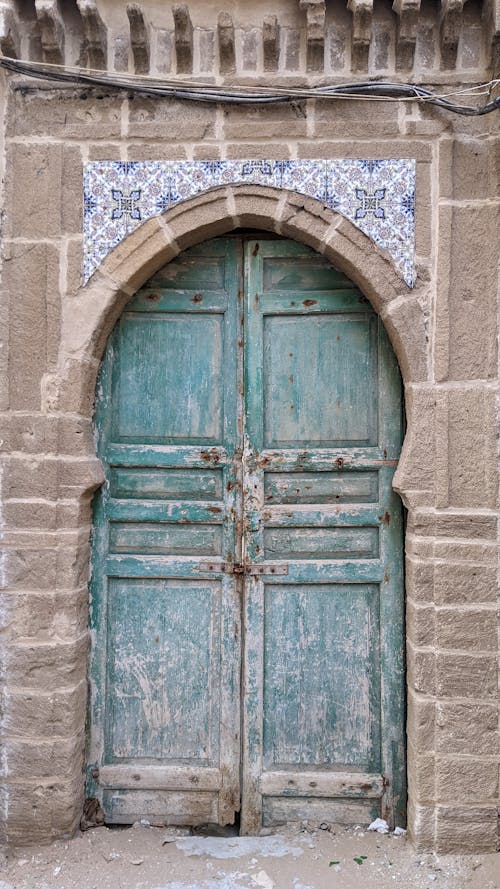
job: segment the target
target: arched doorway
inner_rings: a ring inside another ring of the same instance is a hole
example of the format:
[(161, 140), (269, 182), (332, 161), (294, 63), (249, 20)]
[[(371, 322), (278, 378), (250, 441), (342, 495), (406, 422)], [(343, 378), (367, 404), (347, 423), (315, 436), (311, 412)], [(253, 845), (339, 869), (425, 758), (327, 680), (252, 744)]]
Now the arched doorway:
[(358, 289), (310, 248), (282, 239), (242, 235), (217, 239), (191, 248), (156, 273), (127, 306), (107, 347), (97, 391), (96, 427), (107, 481), (96, 504), (92, 596), (93, 634), (91, 728), (87, 795), (100, 797), (108, 821), (126, 823), (142, 817), (165, 824), (232, 823), (241, 806), (243, 832), (294, 820), (364, 822), (380, 814), (401, 824), (404, 808), (403, 573), (401, 503), (390, 487), (403, 436), (399, 369), (380, 320)]

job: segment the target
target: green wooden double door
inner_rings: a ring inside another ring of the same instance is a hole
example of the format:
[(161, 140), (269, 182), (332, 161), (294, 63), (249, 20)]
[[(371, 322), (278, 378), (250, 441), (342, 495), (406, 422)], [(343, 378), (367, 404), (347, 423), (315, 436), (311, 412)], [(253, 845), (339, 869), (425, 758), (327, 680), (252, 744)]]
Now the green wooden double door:
[(391, 486), (402, 438), (400, 376), (378, 315), (351, 282), (308, 248), (285, 240), (231, 238), (213, 240), (185, 252), (155, 275), (126, 308), (108, 345), (98, 384), (96, 414), (99, 453), (108, 477), (95, 506), (91, 616), (92, 656), (87, 796), (100, 798), (108, 822), (128, 823), (144, 817), (158, 824), (232, 823), (240, 810), (242, 833), (294, 820), (364, 823), (379, 815), (399, 824), (404, 816), (404, 736), (402, 510)]

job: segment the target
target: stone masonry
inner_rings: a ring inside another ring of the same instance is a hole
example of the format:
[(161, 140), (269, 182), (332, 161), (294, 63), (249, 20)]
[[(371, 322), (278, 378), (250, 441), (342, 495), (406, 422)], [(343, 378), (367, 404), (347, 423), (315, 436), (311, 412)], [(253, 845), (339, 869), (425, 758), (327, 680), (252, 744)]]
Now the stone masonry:
[[(498, 329), (500, 197), (499, 113), (467, 118), (415, 101), (306, 99), (283, 105), (241, 107), (142, 97), (134, 92), (40, 81), (1, 73), (3, 193), (0, 390), (2, 533), (2, 656), (0, 829), (3, 839), (18, 844), (58, 837), (77, 828), (82, 810), (87, 680), (89, 543), (92, 495), (104, 479), (95, 452), (92, 419), (96, 375), (108, 334), (130, 296), (157, 269), (187, 246), (242, 226), (272, 230), (315, 247), (358, 284), (383, 318), (401, 366), (406, 395), (407, 433), (395, 484), (408, 510), (406, 545), (409, 831), (417, 848), (467, 852), (494, 851), (498, 841), (499, 772), (498, 719)], [(432, 84), (444, 94), (493, 79), (500, 26), (499, 3), (354, 0), (326, 4), (312, 0), (233, 0), (221, 14), (218, 4), (193, 2), (189, 8), (153, 2), (130, 4), (84, 0), (61, 5), (37, 0), (28, 16), (23, 4), (0, 3), (0, 44), (5, 55), (188, 80), (193, 76), (219, 83), (303, 85), (372, 77)], [(89, 160), (313, 158), (415, 158), (417, 162), (416, 227), (416, 287), (409, 290), (384, 254), (348, 221), (312, 200), (254, 185), (220, 188), (183, 203), (139, 227), (112, 252), (86, 285), (82, 286), (82, 165)], [(469, 104), (487, 99), (473, 93)]]

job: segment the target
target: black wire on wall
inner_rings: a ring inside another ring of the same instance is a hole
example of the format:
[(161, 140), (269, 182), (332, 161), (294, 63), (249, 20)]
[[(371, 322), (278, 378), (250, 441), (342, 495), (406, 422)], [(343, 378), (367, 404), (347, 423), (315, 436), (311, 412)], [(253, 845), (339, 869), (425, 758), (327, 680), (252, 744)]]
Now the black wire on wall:
[[(384, 99), (395, 100), (412, 100), (422, 104), (430, 104), (460, 115), (481, 116), (500, 109), (500, 95), (483, 105), (466, 105), (456, 103), (446, 96), (416, 85), (378, 81), (365, 81), (307, 88), (276, 87), (271, 90), (258, 86), (226, 87), (155, 80), (138, 76), (119, 76), (97, 71), (88, 71), (44, 63), (28, 62), (1, 56), (0, 66), (14, 73), (39, 79), (96, 87), (112, 88), (154, 97), (180, 99), (221, 104), (258, 105), (294, 102), (310, 98), (368, 100)], [(500, 82), (496, 80), (482, 85), (455, 91), (472, 96), (476, 93), (490, 93)]]

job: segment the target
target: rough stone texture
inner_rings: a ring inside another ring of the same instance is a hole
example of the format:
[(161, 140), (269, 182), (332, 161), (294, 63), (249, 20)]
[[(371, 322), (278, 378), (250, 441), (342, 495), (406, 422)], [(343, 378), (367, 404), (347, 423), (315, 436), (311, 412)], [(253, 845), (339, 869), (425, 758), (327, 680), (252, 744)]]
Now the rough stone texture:
[(500, 226), (500, 203), (475, 206), (443, 206), (440, 216), (440, 230), (442, 234), (439, 245), (438, 310), (442, 319), (442, 330), (438, 329), (436, 339), (436, 368), (441, 379), (465, 380), (493, 378), (498, 374), (496, 312), (499, 252), (498, 239), (490, 237)]
[[(96, 375), (107, 338), (128, 300), (149, 275), (187, 246), (242, 226), (260, 228), (308, 243), (353, 278), (381, 314), (397, 355), (405, 381), (407, 433), (394, 484), (408, 508), (406, 551), (408, 706), (409, 833), (417, 848), (444, 851), (492, 851), (497, 843), (498, 770), (497, 651), (497, 454), (499, 157), (498, 116), (463, 118), (417, 103), (304, 100), (281, 106), (216, 107), (167, 99), (158, 100), (97, 89), (10, 84), (5, 125), (7, 173), (4, 206), (1, 321), (7, 337), (0, 353), (0, 407), (4, 540), (2, 740), (8, 752), (8, 770), (0, 790), (10, 821), (0, 829), (13, 842), (45, 840), (76, 829), (81, 813), (86, 687), (90, 502), (104, 475), (95, 454), (91, 423)], [(411, 292), (395, 272), (390, 260), (350, 223), (315, 202), (260, 187), (216, 189), (140, 227), (109, 256), (84, 289), (81, 285), (81, 180), (83, 160), (244, 158), (415, 158), (417, 162), (417, 287)], [(235, 77), (266, 86), (315, 83), (307, 77), (306, 17), (297, 4), (282, 0), (265, 12), (277, 16), (271, 56), (264, 53), (262, 19), (256, 22), (252, 4), (233, 3)], [(444, 92), (489, 78), (490, 35), (472, 3), (453, 71), (443, 71), (435, 13), (429, 4), (418, 20), (412, 76)], [(392, 70), (397, 49), (396, 19), (375, 3), (369, 74), (407, 80), (410, 71)], [(324, 73), (351, 79), (352, 17), (346, 4), (325, 33)], [(193, 7), (193, 76), (212, 77), (218, 64), (217, 15)], [(166, 74), (176, 67), (171, 15), (156, 22), (151, 41), (151, 70)], [(108, 41), (114, 63), (125, 71), (131, 39), (110, 25)]]

